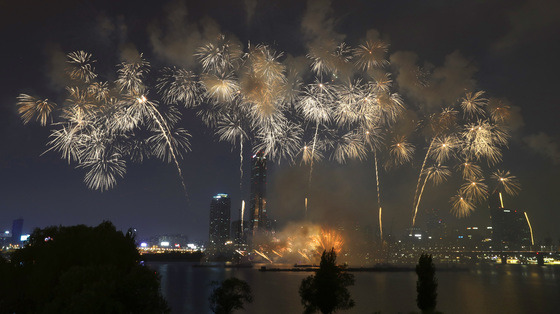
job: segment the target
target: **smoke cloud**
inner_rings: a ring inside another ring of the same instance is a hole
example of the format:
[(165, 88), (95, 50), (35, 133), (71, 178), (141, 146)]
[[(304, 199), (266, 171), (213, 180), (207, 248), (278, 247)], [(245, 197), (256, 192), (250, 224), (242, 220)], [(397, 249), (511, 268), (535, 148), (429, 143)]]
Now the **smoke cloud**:
[(69, 83), (69, 79), (66, 73), (66, 55), (59, 44), (48, 43), (45, 48), (45, 53), (47, 57), (46, 68), (46, 75), (49, 80), (50, 88), (55, 91), (59, 91), (63, 90)]
[(314, 49), (331, 51), (338, 43), (344, 41), (345, 35), (336, 32), (335, 29), (336, 22), (333, 16), (333, 10), (331, 7), (332, 0), (308, 0), (306, 10), (303, 15), (302, 19), (301, 28), (305, 38), (307, 39), (307, 45), (309, 49)]
[(195, 65), (194, 53), (206, 40), (217, 38), (221, 32), (220, 27), (213, 19), (206, 17), (197, 22), (188, 22), (188, 11), (185, 2), (178, 0), (170, 3), (164, 9), (165, 17), (154, 21), (149, 25), (147, 30), (149, 39), (156, 56), (164, 60), (179, 66), (190, 67)]
[(438, 67), (426, 62), (423, 66), (419, 66), (419, 58), (416, 53), (407, 51), (400, 51), (390, 55), (390, 60), (396, 70), (396, 81), (401, 92), (424, 106), (427, 111), (436, 111), (442, 107), (451, 105), (467, 91), (474, 89), (477, 81), (473, 78), (478, 69), (457, 51), (446, 56), (443, 65)]
[(528, 146), (531, 149), (538, 154), (548, 159), (555, 165), (560, 164), (560, 151), (558, 145), (552, 137), (548, 135), (541, 131), (540, 133), (524, 137), (523, 140)]
[(508, 13), (510, 24), (510, 28), (509, 32), (495, 43), (492, 48), (497, 52), (505, 52), (515, 47), (529, 42), (535, 38), (546, 36), (556, 41), (557, 30), (560, 26), (560, 21), (558, 18), (558, 12), (560, 12), (560, 2), (556, 1), (540, 0), (528, 0), (517, 8)]
[(248, 25), (250, 24), (252, 20), (256, 10), (257, 4), (257, 0), (244, 0), (244, 5), (246, 13), (246, 21)]

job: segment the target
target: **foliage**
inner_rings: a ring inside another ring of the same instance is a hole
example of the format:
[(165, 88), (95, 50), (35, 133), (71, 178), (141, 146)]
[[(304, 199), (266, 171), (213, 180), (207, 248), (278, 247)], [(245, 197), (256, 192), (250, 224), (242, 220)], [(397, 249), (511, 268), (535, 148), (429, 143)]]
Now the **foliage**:
[(347, 287), (354, 284), (354, 276), (345, 272), (344, 267), (336, 265), (336, 253), (333, 248), (330, 252), (324, 251), (321, 258), (320, 267), (315, 274), (303, 279), (299, 289), (299, 293), (301, 297), (301, 301), (305, 309), (305, 313), (313, 313), (317, 311), (321, 311), (321, 313), (332, 313), (338, 310), (351, 309), (355, 304), (351, 298)]
[(416, 272), (418, 276), (417, 287), (417, 307), (422, 310), (423, 313), (432, 313), (435, 309), (437, 301), (437, 288), (438, 284), (437, 279), (435, 276), (435, 267), (432, 261), (432, 255), (422, 254), (416, 267)]
[[(235, 310), (244, 309), (243, 304), (246, 302), (251, 303), (253, 300), (251, 288), (247, 282), (234, 277), (222, 281), (220, 285), (215, 288), (209, 299), (211, 305), (210, 308), (215, 313), (224, 314), (231, 313)], [(213, 282), (213, 285), (218, 285), (218, 282)]]
[(110, 222), (104, 222), (94, 228), (81, 225), (66, 227), (50, 227), (34, 231), (25, 247), (13, 253), (9, 262), (0, 264), (0, 273), (4, 281), (0, 287), (0, 312), (38, 313), (167, 313), (169, 309), (159, 290), (159, 278), (151, 270), (139, 264), (139, 257), (133, 237), (130, 233), (124, 234), (116, 229)]

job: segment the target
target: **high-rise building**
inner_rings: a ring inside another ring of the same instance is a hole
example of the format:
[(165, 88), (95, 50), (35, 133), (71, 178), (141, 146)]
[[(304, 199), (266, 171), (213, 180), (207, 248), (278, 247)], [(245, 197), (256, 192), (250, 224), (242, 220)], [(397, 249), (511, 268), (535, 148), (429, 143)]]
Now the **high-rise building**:
[(19, 244), (21, 243), (21, 239), (23, 227), (23, 224), (24, 220), (20, 218), (13, 221), (12, 228), (12, 244)]
[(490, 209), (492, 224), (492, 238), (493, 248), (498, 250), (505, 249), (511, 250), (514, 249), (521, 249), (532, 244), (530, 227), (526, 213), (521, 210), (515, 210), (503, 208), (497, 208), (495, 207)]
[(231, 217), (230, 219), (231, 200), (227, 194), (218, 194), (212, 198), (210, 209), (209, 241), (209, 245), (219, 249), (225, 246), (227, 241), (229, 240), (230, 232), (230, 225)]
[(243, 228), (242, 225), (241, 220), (234, 220), (231, 225), (232, 239), (235, 244), (246, 244), (247, 242), (247, 235), (249, 232), (249, 226), (248, 221), (243, 221)]
[(247, 244), (247, 235), (249, 234), (250, 230), (250, 225), (248, 221), (244, 220), (242, 220), (242, 210), (240, 207), (239, 212), (239, 218), (241, 219), (233, 221), (231, 225), (231, 237), (234, 243), (234, 244), (238, 245)]
[(432, 240), (431, 243), (439, 243), (447, 239), (447, 227), (445, 222), (441, 216), (440, 211), (436, 209), (432, 209), (427, 211), (425, 216), (426, 228), (426, 233), (428, 237), (428, 240)]
[(250, 210), (250, 224), (251, 236), (261, 232), (267, 233), (271, 228), (270, 222), (267, 215), (266, 200), (267, 158), (263, 151), (258, 151), (252, 158), (251, 181)]

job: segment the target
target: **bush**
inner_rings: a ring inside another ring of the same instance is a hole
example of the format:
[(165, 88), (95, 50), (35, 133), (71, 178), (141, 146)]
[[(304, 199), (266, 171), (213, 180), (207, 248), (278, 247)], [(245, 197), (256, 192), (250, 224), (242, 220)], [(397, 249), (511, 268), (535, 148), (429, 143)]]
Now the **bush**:
[(139, 256), (132, 234), (119, 232), (110, 222), (104, 222), (96, 227), (89, 227), (82, 225), (67, 227), (50, 227), (34, 231), (25, 247), (13, 253), (10, 262), (0, 263), (0, 273), (5, 280), (0, 289), (0, 312), (35, 313), (165, 313), (169, 312), (166, 302), (159, 292), (159, 279), (155, 273), (146, 267), (139, 265)]
[(219, 286), (217, 282), (213, 283), (216, 287), (209, 299), (211, 305), (209, 306), (214, 313), (223, 314), (228, 314), (238, 309), (244, 309), (243, 304), (246, 302), (251, 303), (253, 300), (250, 287), (248, 283), (237, 278), (233, 277), (223, 281)]

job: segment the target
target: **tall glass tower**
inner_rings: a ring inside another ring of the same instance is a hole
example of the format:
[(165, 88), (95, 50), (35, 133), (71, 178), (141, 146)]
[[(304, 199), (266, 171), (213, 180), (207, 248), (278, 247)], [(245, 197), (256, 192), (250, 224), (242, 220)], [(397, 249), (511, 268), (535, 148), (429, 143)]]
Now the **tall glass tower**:
[(222, 248), (229, 239), (230, 233), (230, 219), (231, 200), (227, 194), (218, 194), (212, 198), (210, 208), (209, 235), (210, 245), (216, 248)]
[(270, 222), (267, 216), (266, 201), (266, 188), (267, 166), (267, 160), (263, 151), (258, 151), (252, 158), (251, 181), (250, 208), (250, 231), (253, 236), (257, 233), (270, 231)]

